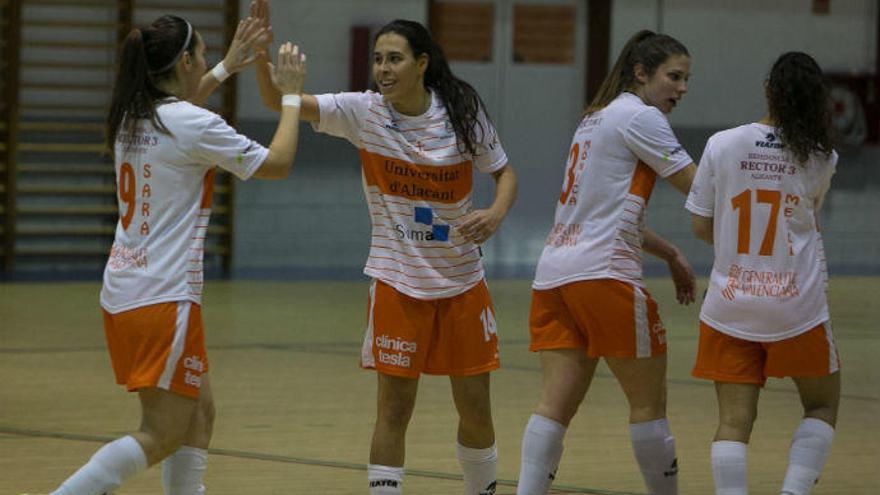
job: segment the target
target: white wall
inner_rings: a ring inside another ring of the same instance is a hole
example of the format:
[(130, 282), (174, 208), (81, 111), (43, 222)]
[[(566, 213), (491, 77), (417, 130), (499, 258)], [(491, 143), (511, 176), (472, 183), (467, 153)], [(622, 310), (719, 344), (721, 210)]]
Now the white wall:
[[(477, 87), (500, 134), (502, 144), (521, 183), (536, 187), (520, 187), (517, 201), (508, 215), (505, 226), (483, 249), (487, 262), (514, 263), (521, 259), (536, 259), (543, 248), (546, 234), (550, 227), (574, 128), (583, 109), (586, 47), (586, 9), (584, 0), (490, 0), (495, 6), (495, 24), (492, 62), (451, 62), (452, 72)], [(514, 6), (518, 4), (543, 5), (573, 5), (576, 9), (573, 64), (513, 63)], [(476, 174), (474, 193), (476, 205), (488, 205), (494, 197), (494, 183), (484, 174)]]
[[(613, 0), (610, 63), (614, 61), (628, 38), (640, 28), (660, 29), (682, 41), (693, 55), (692, 82), (689, 94), (670, 118), (675, 126), (719, 128), (758, 118), (763, 111), (762, 83), (772, 62), (784, 51), (799, 50), (812, 54), (827, 72), (875, 72), (877, 0), (834, 0), (828, 15), (812, 14), (809, 0)], [(309, 73), (306, 86), (308, 92), (328, 92), (348, 89), (350, 26), (363, 24), (379, 26), (395, 18), (406, 18), (427, 22), (427, 0), (274, 0), (271, 5), (276, 44), (288, 40), (299, 43), (309, 56)], [(274, 120), (274, 116), (261, 106), (253, 74), (247, 73), (239, 79), (239, 115), (241, 119)], [(241, 0), (241, 12), (247, 12), (249, 0)]]
[(794, 50), (804, 51), (814, 56), (826, 72), (869, 73), (875, 72), (878, 0), (833, 0), (828, 15), (811, 14), (811, 0), (613, 0), (611, 54), (613, 62), (632, 33), (643, 28), (658, 29), (677, 38), (686, 45), (693, 58), (691, 86), (688, 95), (670, 118), (674, 125), (693, 127), (724, 127), (759, 118), (764, 108), (762, 84), (773, 61), (783, 52)]
[[(833, 0), (830, 16), (812, 16), (808, 0), (613, 0), (612, 27), (612, 60), (632, 33), (641, 28), (657, 29), (659, 25), (686, 43), (694, 58), (691, 92), (670, 118), (682, 143), (697, 158), (711, 132), (759, 117), (763, 111), (761, 84), (772, 61), (783, 51), (797, 49), (812, 53), (827, 70), (871, 70), (874, 59), (877, 0)], [(361, 189), (361, 176), (356, 149), (342, 140), (315, 133), (303, 125), (295, 170), (287, 181), (250, 181), (236, 185), (234, 271), (237, 276), (305, 278), (357, 278), (368, 250), (370, 225)], [(498, 233), (484, 248), (484, 260), (492, 277), (504, 275), (532, 276), (539, 249), (552, 221), (553, 198), (558, 194), (568, 140), (583, 100), (561, 87), (582, 86), (583, 69), (523, 66), (498, 70), (498, 61), (510, 58), (500, 38), (509, 39), (509, 15), (504, 14), (496, 25), (496, 64), (454, 63), (457, 73), (477, 86), (496, 118), (510, 161), (521, 179), (518, 203)], [(273, 0), (276, 41), (290, 40), (301, 44), (309, 57), (308, 92), (346, 91), (349, 78), (349, 27), (356, 24), (381, 25), (399, 16), (426, 21), (427, 0)], [(826, 251), (833, 270), (878, 270), (880, 227), (873, 215), (880, 188), (877, 148), (861, 150), (841, 150), (843, 158), (824, 211), (832, 218), (826, 225)], [(681, 195), (659, 180), (648, 215), (649, 225), (683, 248), (694, 264), (705, 267), (711, 262), (711, 251), (690, 234)], [(252, 72), (239, 78), (239, 123), (244, 133), (269, 143), (278, 117), (262, 109)], [(645, 265), (649, 273), (666, 273), (666, 267), (648, 257)], [(491, 183), (478, 181), (477, 199), (490, 197)], [(514, 2), (551, 0), (492, 0), (506, 9)], [(534, 127), (552, 131), (559, 142), (534, 131)], [(540, 105), (549, 98), (558, 98), (552, 105)]]
[[(276, 0), (270, 3), (276, 51), (280, 42), (289, 41), (299, 44), (307, 55), (307, 70), (306, 91), (310, 93), (321, 93), (348, 90), (349, 80), (350, 26), (365, 25), (381, 26), (396, 18), (409, 19), (425, 23), (427, 19), (427, 0)], [(238, 114), (240, 119), (276, 120), (277, 116), (264, 109), (260, 101), (257, 86), (251, 70), (246, 72), (239, 80), (238, 101)], [(248, 12), (249, 0), (242, 0), (240, 8), (243, 16)]]

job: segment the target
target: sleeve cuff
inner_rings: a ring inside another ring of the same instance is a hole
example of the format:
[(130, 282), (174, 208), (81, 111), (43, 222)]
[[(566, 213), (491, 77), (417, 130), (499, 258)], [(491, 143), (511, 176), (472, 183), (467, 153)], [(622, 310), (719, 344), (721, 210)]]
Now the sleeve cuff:
[(714, 218), (714, 211), (709, 208), (705, 208), (698, 206), (691, 201), (687, 201), (685, 205), (686, 209), (692, 213), (696, 215), (708, 218)]
[(262, 165), (265, 161), (269, 153), (268, 148), (263, 147), (258, 156), (254, 159), (249, 167), (241, 172), (241, 174), (236, 174), (239, 179), (243, 180), (247, 180), (251, 178)]

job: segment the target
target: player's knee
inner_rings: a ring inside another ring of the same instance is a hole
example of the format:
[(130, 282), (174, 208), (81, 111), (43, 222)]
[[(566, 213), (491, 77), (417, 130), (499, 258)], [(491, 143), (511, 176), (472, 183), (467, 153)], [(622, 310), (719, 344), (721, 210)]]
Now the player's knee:
[(813, 405), (805, 407), (805, 416), (823, 421), (834, 427), (836, 425), (837, 413), (837, 407), (834, 405), (823, 404), (819, 405)]
[(405, 427), (408, 423), (411, 417), (413, 410), (413, 404), (400, 401), (390, 401), (390, 402), (380, 405), (378, 417), (378, 420), (390, 426), (399, 427)]
[(184, 441), (185, 437), (185, 430), (172, 429), (166, 430), (146, 431), (152, 441), (152, 445), (153, 455), (150, 457), (164, 458), (172, 454), (180, 448)]
[(642, 404), (633, 404), (630, 408), (630, 423), (638, 423), (656, 420), (666, 417), (666, 404), (665, 400), (656, 400), (658, 401)]
[(748, 438), (752, 429), (754, 423), (757, 418), (757, 407), (737, 407), (735, 408), (726, 408), (721, 412), (719, 417), (721, 427), (729, 431), (735, 432), (738, 437), (743, 437)]
[(536, 414), (553, 420), (563, 425), (568, 425), (579, 409), (580, 402), (568, 401), (552, 401), (542, 400), (536, 409)]
[(214, 423), (216, 412), (213, 401), (200, 401), (195, 410), (192, 425), (188, 435), (188, 442), (195, 442), (194, 445), (207, 444), (212, 436)]
[(483, 427), (492, 425), (492, 416), (490, 404), (475, 404), (460, 408), (459, 413), (461, 421), (464, 423)]
[(198, 414), (199, 418), (201, 424), (205, 425), (205, 427), (209, 429), (213, 427), (214, 422), (216, 415), (216, 409), (213, 401), (207, 401), (199, 404), (196, 414)]

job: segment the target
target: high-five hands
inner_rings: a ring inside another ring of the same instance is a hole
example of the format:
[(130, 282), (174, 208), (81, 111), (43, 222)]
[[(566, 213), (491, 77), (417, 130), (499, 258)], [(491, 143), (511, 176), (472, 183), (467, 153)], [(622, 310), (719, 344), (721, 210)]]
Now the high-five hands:
[(268, 52), (274, 39), (270, 21), (270, 16), (268, 0), (253, 0), (250, 4), (250, 18), (257, 19), (261, 27), (266, 30), (266, 35), (260, 39), (255, 49), (256, 55), (263, 57), (268, 57)]
[(279, 48), (276, 64), (269, 64), (272, 83), (282, 95), (291, 94), (301, 94), (306, 73), (306, 55), (299, 52), (299, 47), (288, 42), (282, 44)]
[(257, 56), (257, 50), (266, 43), (266, 39), (271, 37), (271, 33), (263, 24), (260, 20), (252, 17), (249, 17), (240, 21), (238, 25), (233, 39), (223, 60), (223, 65), (230, 74), (239, 72), (254, 61)]

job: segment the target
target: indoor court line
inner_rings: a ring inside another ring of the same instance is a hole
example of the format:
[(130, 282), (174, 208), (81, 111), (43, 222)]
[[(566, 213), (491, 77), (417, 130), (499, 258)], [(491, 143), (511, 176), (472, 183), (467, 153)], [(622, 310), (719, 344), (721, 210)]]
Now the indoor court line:
[[(316, 459), (222, 448), (208, 448), (209, 455), (221, 456), (262, 461), (362, 471), (366, 471), (368, 467), (364, 464), (337, 461)], [(41, 438), (98, 443), (106, 443), (114, 440), (116, 436), (92, 435), (35, 430), (0, 426), (0, 434), (22, 437)], [(554, 485), (550, 493), (555, 494), (619, 495), (645, 495), (640, 493), (613, 491), (567, 485)], [(413, 469), (406, 469), (404, 473), (408, 476), (449, 480), (462, 480), (461, 475), (436, 471)], [(516, 480), (497, 479), (498, 486), (516, 487)], [(503, 493), (497, 495), (509, 495)]]
[[(301, 343), (282, 344), (276, 343), (269, 344), (257, 343), (214, 345), (209, 345), (208, 350), (269, 350), (312, 353), (318, 354), (357, 357), (361, 347), (361, 343), (334, 342), (310, 343)], [(84, 346), (80, 347), (43, 347), (21, 348), (0, 348), (0, 354), (33, 354), (79, 352), (98, 352), (107, 350), (105, 346)], [(714, 383), (706, 380), (671, 378), (667, 377), (667, 384), (703, 387), (714, 387)], [(506, 364), (502, 363), (501, 370), (541, 373), (541, 367), (510, 364)], [(840, 399), (869, 402), (880, 402), (880, 397), (841, 393)], [(797, 395), (797, 390), (788, 388), (766, 386), (761, 389), (761, 393), (770, 392)], [(607, 372), (597, 371), (593, 379), (614, 379), (613, 375)], [(521, 344), (526, 345), (528, 341), (510, 340), (501, 343), (514, 345)], [(838, 337), (837, 340), (845, 340)]]

